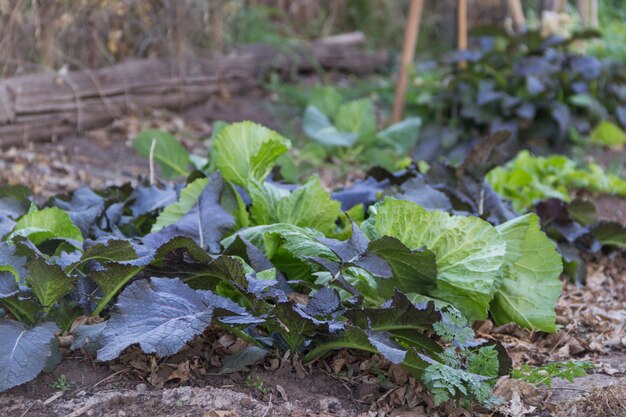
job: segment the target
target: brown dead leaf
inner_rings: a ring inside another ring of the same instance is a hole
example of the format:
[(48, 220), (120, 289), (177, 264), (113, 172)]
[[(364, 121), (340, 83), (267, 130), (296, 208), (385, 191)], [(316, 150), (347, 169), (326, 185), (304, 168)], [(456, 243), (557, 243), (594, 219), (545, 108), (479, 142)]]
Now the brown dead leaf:
[(188, 381), (192, 378), (191, 366), (189, 360), (187, 360), (178, 364), (177, 370), (175, 370), (168, 376), (166, 381), (178, 380), (179, 383), (184, 383)]
[(339, 358), (339, 359), (334, 360), (331, 366), (334, 373), (337, 374), (338, 374), (347, 362), (347, 360), (343, 358)]

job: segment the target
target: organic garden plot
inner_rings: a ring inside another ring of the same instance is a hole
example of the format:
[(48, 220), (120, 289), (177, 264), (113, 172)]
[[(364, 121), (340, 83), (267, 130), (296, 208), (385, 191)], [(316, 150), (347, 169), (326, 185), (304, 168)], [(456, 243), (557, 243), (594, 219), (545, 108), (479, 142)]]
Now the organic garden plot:
[[(463, 211), (450, 200), (450, 213), (424, 208), (411, 200), (411, 186), (429, 187), (448, 198), (427, 175), (414, 171), (403, 189), (377, 201), (378, 192), (361, 194), (362, 200), (345, 208), (313, 179), (298, 187), (285, 187), (266, 179), (279, 156), (289, 149), (290, 143), (279, 134), (248, 121), (223, 128), (216, 139), (209, 159), (191, 173), (186, 185), (148, 185), (113, 187), (102, 190), (81, 190), (38, 207), (32, 204), (24, 188), (3, 187), (2, 304), (7, 315), (1, 324), (11, 338), (11, 349), (3, 356), (4, 390), (29, 380), (58, 361), (58, 340), (72, 339), (71, 348), (91, 352), (98, 361), (112, 361), (132, 347), (166, 361), (214, 327), (233, 334), (249, 345), (222, 360), (222, 373), (242, 369), (280, 352), (288, 352), (306, 365), (346, 348), (375, 354), (386, 367), (393, 365), (428, 388), (437, 404), (451, 400), (458, 405), (495, 407), (500, 400), (491, 393), (498, 376), (510, 373), (511, 359), (495, 339), (477, 337), (470, 324), (490, 317), (496, 324), (514, 323), (535, 331), (556, 332), (556, 305), (561, 289), (562, 261), (553, 242), (541, 231), (539, 218), (533, 214), (518, 216), (494, 195), (480, 217), (470, 214), (471, 198)], [(475, 186), (489, 190), (485, 182), (474, 175)], [(451, 182), (464, 178), (459, 169), (447, 180)], [(23, 363), (9, 352), (25, 355), (32, 359)], [(104, 321), (80, 319), (86, 315), (103, 317)], [(180, 170), (189, 170), (189, 161), (178, 165)], [(351, 196), (348, 189), (334, 197)], [(381, 179), (373, 181), (379, 190)], [(165, 135), (159, 141), (173, 140)]]

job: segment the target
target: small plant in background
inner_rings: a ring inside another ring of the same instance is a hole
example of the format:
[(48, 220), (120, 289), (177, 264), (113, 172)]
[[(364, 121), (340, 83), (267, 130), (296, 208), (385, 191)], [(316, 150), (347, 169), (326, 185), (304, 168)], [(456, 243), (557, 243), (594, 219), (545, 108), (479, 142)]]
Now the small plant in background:
[(571, 201), (572, 191), (585, 189), (589, 191), (622, 196), (626, 196), (626, 180), (614, 175), (608, 174), (598, 165), (593, 163), (582, 166), (562, 155), (554, 155), (547, 157), (534, 156), (529, 151), (522, 151), (510, 162), (489, 172), (486, 178), (488, 182), (499, 194), (512, 201), (516, 210), (524, 211), (532, 207), (536, 202), (552, 198), (557, 198), (567, 202)]
[(319, 145), (322, 154), (326, 156), (335, 155), (340, 161), (356, 164), (367, 167), (372, 166), (382, 166), (393, 172), (406, 167), (411, 161), (408, 153), (415, 145), (422, 122), (419, 118), (408, 118), (398, 123), (381, 130), (377, 129), (377, 120), (373, 103), (370, 99), (366, 98), (347, 101), (337, 90), (331, 87), (320, 87), (311, 93), (303, 118), (303, 129), (305, 134)]
[(587, 371), (594, 368), (594, 364), (587, 361), (564, 361), (562, 362), (554, 362), (544, 365), (536, 367), (532, 367), (528, 365), (523, 365), (518, 369), (513, 370), (511, 376), (517, 379), (521, 379), (529, 383), (536, 385), (544, 384), (551, 388), (553, 378), (563, 378), (572, 383), (575, 378), (587, 375)]
[(68, 391), (71, 387), (71, 385), (64, 374), (61, 374), (56, 381), (50, 384), (50, 388), (64, 392)]
[(250, 374), (246, 379), (245, 382), (245, 386), (256, 390), (263, 395), (268, 395), (271, 391), (271, 389), (265, 385), (263, 381), (260, 376), (257, 375), (254, 379)]

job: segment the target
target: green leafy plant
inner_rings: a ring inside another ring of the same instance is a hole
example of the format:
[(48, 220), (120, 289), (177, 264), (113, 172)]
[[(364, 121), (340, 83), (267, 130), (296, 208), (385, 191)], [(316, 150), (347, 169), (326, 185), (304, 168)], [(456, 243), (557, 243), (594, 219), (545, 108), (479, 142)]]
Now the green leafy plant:
[[(270, 350), (292, 351), (309, 363), (344, 347), (378, 354), (423, 381), (441, 402), (495, 404), (490, 390), (495, 379), (510, 372), (510, 360), (499, 344), (477, 340), (470, 324), (490, 314), (497, 323), (516, 322), (525, 327), (551, 332), (555, 330), (554, 306), (559, 292), (560, 258), (550, 240), (539, 230), (536, 216), (529, 214), (493, 224), (479, 217), (427, 208), (406, 198), (424, 193), (406, 187), (396, 198), (379, 199), (385, 187), (372, 179), (336, 193), (329, 193), (314, 178), (301, 185), (285, 185), (267, 180), (280, 157), (290, 149), (290, 142), (276, 132), (247, 121), (223, 127), (215, 137), (209, 165), (193, 173), (184, 187), (167, 184), (112, 187), (97, 191), (81, 189), (36, 207), (20, 190), (0, 189), (0, 223), (9, 229), (0, 243), (0, 302), (7, 315), (0, 320), (0, 331), (9, 343), (0, 345), (0, 391), (24, 383), (59, 361), (58, 334), (69, 331), (77, 315), (103, 316), (104, 322), (73, 328), (74, 348), (90, 350), (100, 362), (114, 360), (132, 345), (160, 358), (178, 353), (188, 342), (214, 324), (234, 333), (254, 347), (225, 362), (225, 371), (253, 365)], [(412, 181), (410, 187), (425, 187)]]
[(268, 395), (271, 391), (271, 389), (265, 385), (263, 381), (260, 376), (257, 375), (256, 378), (251, 377), (253, 376), (248, 376), (245, 381), (245, 386), (252, 388), (256, 390), (261, 394), (264, 395)]
[[(570, 149), (573, 144), (580, 145), (598, 144), (610, 146), (623, 145), (626, 141), (626, 89), (626, 81), (623, 76), (623, 62), (602, 61), (594, 56), (572, 52), (570, 46), (578, 41), (594, 38), (598, 33), (591, 31), (576, 33), (570, 39), (556, 36), (543, 38), (538, 30), (530, 30), (522, 35), (510, 34), (500, 28), (476, 28), (474, 32), (480, 47), (468, 51), (459, 51), (443, 58), (439, 63), (441, 67), (427, 72), (435, 74), (430, 85), (425, 89), (428, 93), (425, 101), (419, 93), (425, 88), (420, 85), (410, 97), (412, 110), (425, 121), (416, 155), (419, 159), (434, 160), (445, 154), (454, 162), (462, 160), (472, 145), (491, 132), (506, 129), (512, 133), (511, 146), (515, 148), (529, 148), (541, 153), (550, 148), (562, 152)], [(456, 64), (462, 60), (468, 64), (460, 70)]]
[(56, 381), (50, 384), (50, 388), (58, 390), (65, 392), (71, 389), (71, 385), (64, 374), (61, 374), (57, 379)]
[(535, 385), (544, 384), (551, 388), (553, 378), (563, 378), (573, 383), (575, 378), (587, 375), (587, 371), (594, 368), (593, 363), (586, 361), (564, 361), (562, 362), (552, 362), (545, 365), (534, 367), (524, 364), (519, 368), (513, 370), (511, 376), (517, 379), (521, 379), (527, 382)]
[(591, 163), (581, 167), (573, 161), (562, 155), (554, 155), (547, 157), (534, 156), (529, 151), (521, 151), (514, 159), (505, 165), (494, 169), (488, 173), (487, 180), (494, 190), (511, 201), (516, 209), (522, 211), (532, 207), (536, 202), (550, 198), (557, 198), (567, 202), (571, 200), (572, 192), (579, 189), (608, 194), (626, 196), (626, 181), (614, 175), (606, 173), (599, 165)]
[(368, 99), (360, 99), (348, 101), (336, 90), (331, 87), (322, 87), (312, 91), (303, 119), (303, 130), (307, 136), (323, 147), (326, 153), (337, 152), (340, 159), (348, 162), (352, 161), (365, 166), (381, 165), (391, 170), (403, 169), (410, 161), (406, 156), (410, 149), (415, 145), (422, 122), (420, 118), (409, 118), (380, 131), (377, 128), (376, 117), (372, 101)]

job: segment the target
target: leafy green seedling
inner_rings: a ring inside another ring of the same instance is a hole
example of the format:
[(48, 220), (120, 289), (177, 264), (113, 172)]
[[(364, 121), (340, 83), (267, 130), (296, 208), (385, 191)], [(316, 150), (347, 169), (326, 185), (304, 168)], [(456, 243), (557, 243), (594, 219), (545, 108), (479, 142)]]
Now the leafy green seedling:
[(59, 390), (65, 393), (67, 391), (71, 388), (71, 384), (67, 379), (66, 375), (65, 374), (61, 374), (57, 379), (57, 380), (49, 385), (51, 389)]
[(248, 376), (245, 382), (245, 384), (247, 387), (255, 389), (263, 395), (266, 395), (270, 393), (271, 389), (265, 385), (262, 379), (257, 374), (256, 378), (252, 378), (251, 376)]
[(553, 362), (542, 366), (534, 367), (524, 364), (518, 369), (512, 370), (512, 378), (521, 379), (527, 382), (535, 385), (544, 384), (551, 388), (553, 379), (558, 377), (567, 379), (569, 382), (573, 382), (575, 378), (585, 376), (588, 370), (594, 368), (594, 364), (587, 361), (563, 361), (559, 362)]

